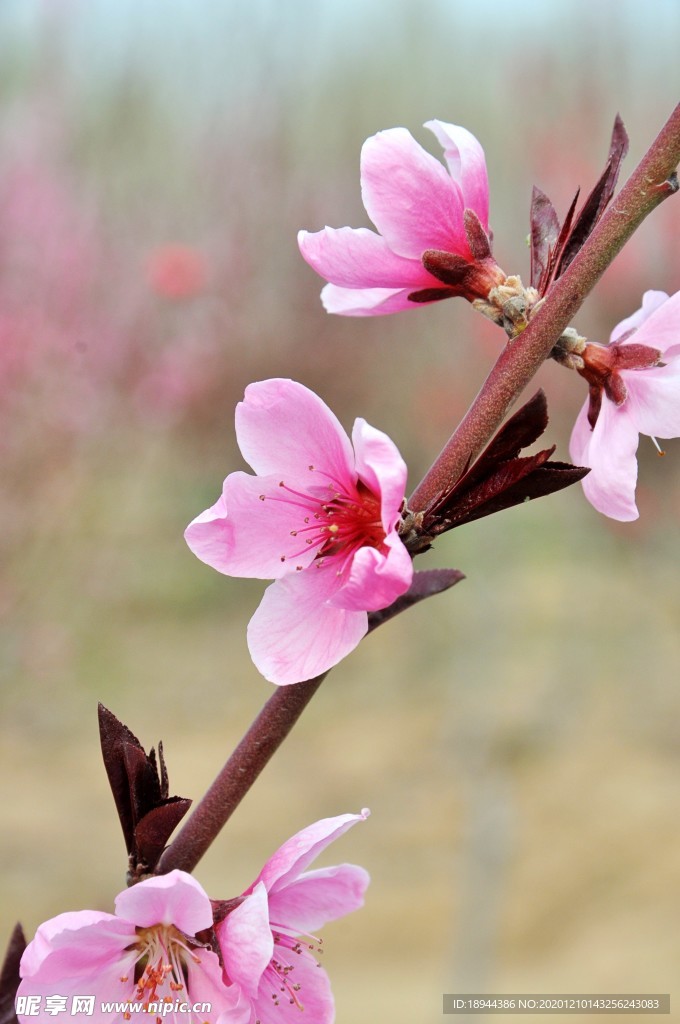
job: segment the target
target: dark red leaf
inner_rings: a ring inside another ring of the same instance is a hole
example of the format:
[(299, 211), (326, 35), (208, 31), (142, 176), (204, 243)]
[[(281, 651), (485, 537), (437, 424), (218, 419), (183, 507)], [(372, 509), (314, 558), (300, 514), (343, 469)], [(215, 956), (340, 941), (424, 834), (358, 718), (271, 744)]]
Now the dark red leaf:
[[(545, 267), (539, 277), (538, 289), (541, 295), (545, 294), (552, 283), (564, 273), (596, 226), (614, 194), (622, 162), (628, 150), (628, 137), (620, 116), (617, 113), (613, 127), (607, 163), (597, 182), (571, 225), (576, 199), (572, 205)], [(534, 283), (532, 270), (532, 284)]]
[(474, 465), (466, 475), (468, 484), (486, 474), (489, 468), (500, 461), (505, 461), (515, 458), (521, 450), (535, 442), (544, 432), (548, 424), (547, 400), (543, 390), (539, 389), (533, 397), (513, 415), (500, 429)]
[(559, 221), (555, 210), (549, 198), (537, 186), (533, 187), (530, 216), (531, 274), (530, 286), (537, 287), (541, 277), (548, 267), (551, 249), (555, 246), (560, 230)]
[(143, 866), (149, 870), (153, 869), (172, 832), (190, 805), (190, 801), (179, 797), (169, 797), (168, 775), (161, 743), (158, 749), (158, 758), (152, 747), (148, 755), (134, 734), (100, 703), (99, 708), (100, 731), (103, 756), (133, 871)]
[(558, 271), (560, 258), (571, 232), (573, 219), (577, 202), (581, 191), (577, 190), (570, 206), (554, 247), (551, 251), (547, 265), (540, 279), (537, 287), (540, 295), (545, 295), (549, 287), (559, 275)]
[(432, 569), (414, 573), (412, 583), (408, 591), (387, 608), (369, 613), (369, 632), (390, 619), (423, 600), (447, 590), (465, 577), (463, 573), (454, 569)]
[(127, 850), (131, 851), (134, 839), (134, 829), (136, 820), (133, 815), (129, 781), (124, 759), (123, 747), (125, 743), (143, 749), (134, 734), (105, 707), (100, 702), (98, 709), (101, 749), (105, 767), (124, 836)]
[(533, 443), (544, 431), (548, 422), (547, 404), (544, 392), (540, 389), (533, 398), (515, 413), (499, 431), (479, 458), (447, 491), (440, 494), (424, 512), (419, 535), (410, 549), (416, 552), (425, 548), (427, 541), (451, 529), (528, 500), (551, 493), (581, 479), (589, 470), (562, 463), (549, 462), (555, 446), (530, 456), (519, 457), (519, 452)]
[(151, 868), (155, 866), (176, 827), (188, 811), (191, 804), (191, 800), (175, 797), (150, 811), (141, 819), (135, 831), (137, 861)]
[(0, 1024), (17, 1024), (17, 1018), (15, 1008), (15, 1000), (20, 981), (20, 961), (27, 944), (21, 925), (17, 923), (14, 928), (9, 940), (5, 956), (0, 973)]

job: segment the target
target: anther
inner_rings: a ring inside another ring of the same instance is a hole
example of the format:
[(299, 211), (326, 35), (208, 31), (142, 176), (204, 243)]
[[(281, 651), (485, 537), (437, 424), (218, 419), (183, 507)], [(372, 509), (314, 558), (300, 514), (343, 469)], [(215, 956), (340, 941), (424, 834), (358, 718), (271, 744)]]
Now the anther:
[(660, 446), (656, 437), (652, 435), (650, 435), (652, 441), (656, 449), (659, 456), (665, 456), (666, 452)]

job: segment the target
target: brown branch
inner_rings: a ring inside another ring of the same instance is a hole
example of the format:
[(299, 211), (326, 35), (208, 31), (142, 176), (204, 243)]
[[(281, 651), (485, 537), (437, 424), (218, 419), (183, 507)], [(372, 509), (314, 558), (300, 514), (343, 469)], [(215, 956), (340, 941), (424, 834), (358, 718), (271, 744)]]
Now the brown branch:
[(172, 844), (165, 851), (158, 862), (157, 873), (166, 873), (175, 868), (192, 871), (255, 780), (291, 730), (327, 674), (325, 673), (311, 680), (279, 688), (268, 700)]
[(510, 407), (533, 377), (600, 277), (643, 220), (666, 198), (679, 189), (675, 169), (680, 161), (680, 107), (679, 103), (638, 166), (569, 267), (551, 288), (543, 303), (522, 334), (508, 344), (501, 354), (467, 413), (426, 475), (410, 498), (409, 509), (415, 513), (425, 510), (433, 499), (459, 477), (467, 465), (484, 447), (500, 425)]

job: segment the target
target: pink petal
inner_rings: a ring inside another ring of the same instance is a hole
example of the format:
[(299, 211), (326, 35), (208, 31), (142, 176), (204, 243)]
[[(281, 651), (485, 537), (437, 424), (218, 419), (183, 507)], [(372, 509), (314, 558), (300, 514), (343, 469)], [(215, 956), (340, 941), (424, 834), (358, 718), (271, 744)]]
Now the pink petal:
[(392, 314), (432, 303), (415, 303), (407, 297), (414, 291), (411, 287), (397, 290), (383, 288), (361, 289), (347, 289), (329, 283), (322, 289), (321, 297), (324, 307), (328, 313), (350, 316), (367, 316)]
[[(55, 936), (53, 949), (41, 961), (33, 973), (25, 975), (18, 989), (18, 995), (56, 995), (69, 996), (77, 994), (93, 995), (102, 1000), (130, 999), (134, 986), (134, 964), (136, 952), (127, 948), (136, 938), (135, 927), (129, 923), (107, 914), (107, 919), (76, 929), (65, 930)], [(50, 1020), (49, 1015), (41, 1013), (39, 1017), (25, 1018), (32, 1020)], [(114, 1019), (112, 1015), (99, 1018), (105, 1020)], [(28, 964), (32, 958), (25, 955)]]
[(360, 478), (374, 494), (381, 496), (382, 516), (382, 525), (386, 533), (393, 529), (399, 517), (406, 490), (407, 468), (395, 444), (387, 435), (371, 426), (361, 418), (357, 418), (353, 427), (352, 439), (355, 455), (356, 470)]
[(274, 930), (278, 925), (298, 934), (315, 934), (327, 923), (362, 907), (364, 903), (364, 894), (370, 880), (368, 873), (361, 867), (349, 864), (344, 864), (307, 872), (270, 896), (270, 917)]
[(680, 353), (675, 356), (665, 356), (666, 365), (635, 371), (622, 371), (621, 375), (624, 379), (628, 390), (628, 397), (626, 403), (630, 417), (639, 432), (647, 435), (668, 438), (680, 436)]
[(260, 605), (248, 626), (248, 645), (253, 662), (266, 679), (278, 685), (286, 685), (313, 678), (335, 665), (356, 647), (369, 628), (366, 611), (349, 611), (331, 606), (328, 601), (338, 587), (339, 581), (331, 562), (320, 568), (313, 565), (303, 572), (290, 574), (274, 583), (266, 590)]
[(635, 502), (635, 490), (637, 478), (637, 463), (638, 431), (627, 410), (628, 402), (619, 408), (605, 398), (602, 405), (594, 430), (590, 429), (587, 418), (588, 402), (584, 404), (573, 430), (570, 445), (571, 458), (574, 464), (591, 467), (591, 472), (581, 481), (586, 497), (597, 510), (610, 517), (622, 521), (631, 521), (637, 519), (639, 515)]
[(453, 182), (442, 165), (421, 147), (404, 127), (380, 132), (365, 141), (361, 155), (361, 180), (363, 203), (371, 219), (385, 239), (390, 249), (402, 256), (419, 259), (425, 249), (440, 249), (469, 257), (470, 253), (463, 225), (463, 197), (458, 185)]
[[(114, 915), (101, 912), (89, 911), (80, 911), (63, 913), (41, 924), (37, 930), (33, 939), (28, 945), (21, 958), (21, 978), (29, 977), (36, 972), (47, 955), (53, 951), (55, 942), (62, 932), (78, 931), (90, 925), (105, 921), (116, 921)], [(133, 933), (127, 928), (126, 934)]]
[(420, 260), (405, 258), (394, 253), (382, 237), (369, 229), (344, 227), (337, 229), (327, 227), (315, 233), (299, 231), (298, 242), (303, 257), (322, 277), (336, 285), (352, 289), (370, 289), (379, 288), (398, 289), (407, 288), (411, 291), (423, 288), (441, 286), (439, 281), (426, 271)]
[[(214, 1024), (226, 1013), (223, 1019), (230, 1024), (250, 1024), (250, 1008), (241, 1001), (238, 986), (227, 986), (224, 981), (222, 968), (217, 955), (208, 949), (196, 948), (192, 958), (186, 958), (185, 967), (187, 974), (186, 997), (192, 1003), (208, 1003), (211, 1007), (211, 1013), (192, 1014), (188, 1015), (194, 1024), (203, 1024), (206, 1020)], [(199, 959), (197, 964), (193, 958)], [(168, 1019), (173, 1020), (173, 1014)]]
[(355, 479), (352, 449), (347, 435), (333, 413), (315, 393), (295, 381), (284, 379), (271, 379), (248, 385), (244, 399), (236, 408), (236, 430), (238, 442), (244, 458), (259, 475), (298, 476), (304, 475), (311, 464), (342, 481)]
[(477, 215), (484, 228), (488, 231), (489, 189), (484, 150), (473, 134), (463, 127), (436, 120), (427, 121), (424, 126), (433, 132), (442, 146), (452, 179), (459, 184), (463, 195), (465, 207), (473, 210)]
[(263, 884), (256, 884), (250, 895), (217, 926), (216, 931), (225, 968), (229, 981), (243, 988), (252, 999), (257, 995), (260, 980), (274, 953), (274, 943), (270, 926), (267, 890)]
[[(307, 566), (312, 561), (323, 538), (317, 544), (307, 546), (303, 537), (294, 537), (292, 533), (304, 527), (305, 510), (301, 506), (301, 500), (280, 487), (281, 476), (257, 477), (240, 472), (231, 474), (225, 481), (223, 494), (216, 505), (196, 518), (185, 530), (185, 540), (196, 556), (222, 573), (233, 576), (263, 579), (276, 579), (294, 570), (297, 565)], [(318, 491), (318, 481), (306, 468), (306, 479), (287, 478), (286, 483), (296, 491)]]
[(294, 1001), (276, 988), (277, 1002), (272, 999), (272, 989), (271, 980), (266, 974), (263, 978), (259, 994), (253, 1008), (252, 1024), (334, 1024), (334, 1004), (328, 975), (304, 949), (301, 954), (290, 954), (287, 958), (293, 969), (287, 976), (289, 984), (297, 988)]
[[(21, 982), (16, 996), (40, 996), (40, 1012), (36, 1015), (17, 1014), (21, 1024), (53, 1024), (55, 1016), (48, 1013), (46, 999), (51, 996), (59, 995), (67, 998), (67, 1009), (60, 1016), (66, 1017), (74, 996), (90, 995), (95, 997), (95, 1011), (91, 1019), (99, 1024), (121, 1021), (120, 1010), (104, 1013), (101, 1002), (130, 1001), (134, 998), (134, 953), (128, 953), (127, 958), (104, 962), (87, 974), (75, 964), (65, 951), (58, 951), (50, 956), (47, 962), (51, 970), (43, 976), (42, 972)], [(128, 981), (123, 983), (120, 977), (127, 977)]]
[[(630, 339), (631, 343), (645, 344), (658, 349), (665, 354), (669, 348), (680, 343), (680, 291), (663, 301), (659, 298), (665, 294), (661, 292), (647, 292), (643, 297), (643, 309), (622, 323), (633, 321), (636, 316), (642, 316), (643, 320), (636, 333)], [(619, 328), (624, 325), (620, 323)]]
[(413, 574), (413, 565), (411, 557), (398, 535), (393, 531), (386, 538), (381, 549), (363, 547), (356, 552), (349, 567), (343, 571), (343, 584), (329, 600), (333, 607), (357, 612), (378, 610), (386, 607), (409, 589)]
[(119, 917), (140, 927), (148, 927), (159, 924), (173, 925), (188, 935), (193, 936), (199, 931), (212, 926), (212, 911), (209, 898), (198, 882), (188, 873), (174, 870), (166, 874), (145, 880), (120, 893), (115, 902), (116, 912)]
[[(631, 331), (637, 329), (649, 318), (651, 314), (669, 299), (666, 292), (650, 290), (643, 295), (641, 308), (633, 314), (619, 323), (611, 333), (610, 342), (614, 343), (620, 338)], [(631, 339), (637, 342), (639, 338)], [(659, 347), (657, 344), (652, 347)]]
[(359, 814), (348, 814), (322, 819), (298, 832), (281, 846), (267, 861), (254, 884), (262, 881), (270, 894), (278, 893), (298, 877), (301, 873), (325, 848), (358, 822), (366, 820), (370, 812), (366, 808)]

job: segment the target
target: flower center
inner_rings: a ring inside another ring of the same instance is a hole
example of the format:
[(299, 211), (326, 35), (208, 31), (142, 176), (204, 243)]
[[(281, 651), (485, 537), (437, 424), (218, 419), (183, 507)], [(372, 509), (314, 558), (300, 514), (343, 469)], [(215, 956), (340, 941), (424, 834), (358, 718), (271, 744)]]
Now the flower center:
[[(189, 946), (186, 936), (173, 926), (158, 925), (148, 928), (139, 928), (136, 946), (138, 953), (135, 963), (135, 981), (132, 1001), (139, 1002), (147, 1012), (151, 1003), (174, 1003), (186, 989), (186, 981), (184, 967), (186, 961), (189, 957), (196, 963), (201, 962)], [(125, 1020), (129, 1020), (131, 1016), (129, 1011), (123, 1014)], [(121, 977), (121, 982), (128, 982), (128, 977)], [(156, 1017), (157, 1022), (161, 1022), (161, 1016)]]
[[(295, 545), (291, 552), (281, 553), (281, 562), (295, 559), (312, 548), (316, 549), (314, 564), (320, 568), (329, 559), (336, 559), (336, 571), (340, 575), (355, 552), (362, 547), (381, 547), (386, 536), (381, 519), (381, 506), (379, 498), (360, 481), (349, 487), (310, 465), (309, 471), (327, 479), (327, 484), (313, 484), (313, 489), (308, 492), (291, 488), (283, 479), (278, 483), (282, 491), (281, 497), (261, 494), (261, 501), (278, 501), (297, 506), (300, 510), (300, 525), (289, 532), (291, 537), (300, 539), (304, 546), (299, 548)], [(296, 565), (296, 570), (301, 571), (304, 566)]]

